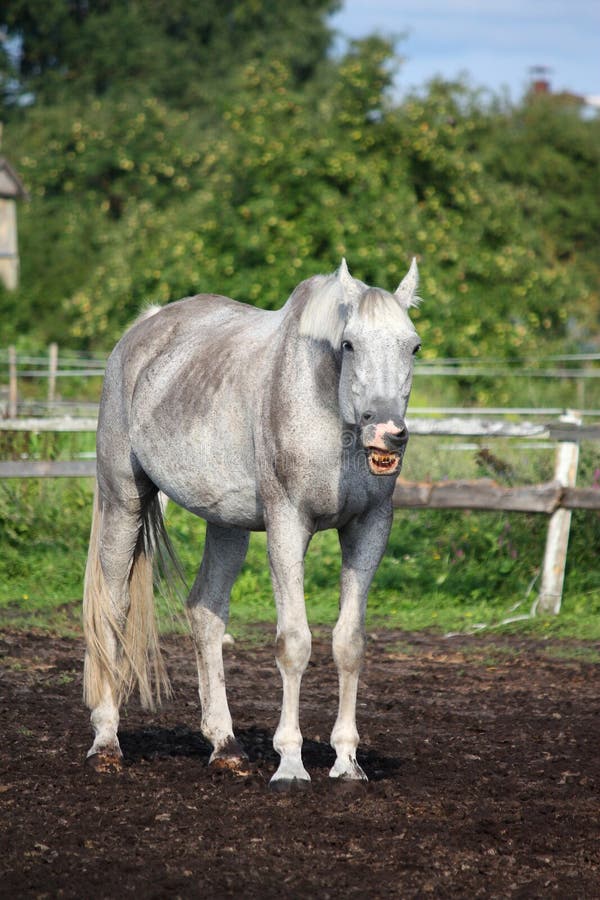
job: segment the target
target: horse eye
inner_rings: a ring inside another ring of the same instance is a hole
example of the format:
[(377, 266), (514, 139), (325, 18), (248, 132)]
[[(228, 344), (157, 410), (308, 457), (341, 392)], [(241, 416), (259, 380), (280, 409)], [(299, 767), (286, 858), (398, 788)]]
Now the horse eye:
[(353, 346), (351, 342), (346, 340), (344, 340), (341, 346), (343, 351), (353, 351)]
[(421, 346), (422, 346), (419, 342), (414, 348), (412, 352), (414, 357), (415, 356), (419, 353), (420, 349), (421, 351)]

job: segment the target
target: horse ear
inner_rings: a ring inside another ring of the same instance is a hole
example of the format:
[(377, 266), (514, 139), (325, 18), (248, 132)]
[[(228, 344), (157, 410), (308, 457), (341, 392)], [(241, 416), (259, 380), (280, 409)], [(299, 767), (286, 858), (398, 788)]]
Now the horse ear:
[(337, 276), (343, 288), (350, 288), (353, 284), (354, 280), (351, 275), (346, 262), (346, 258), (342, 258), (341, 263), (337, 271)]
[(417, 295), (419, 277), (416, 257), (413, 257), (410, 267), (407, 273), (400, 283), (394, 295), (405, 309), (419, 305), (420, 299)]

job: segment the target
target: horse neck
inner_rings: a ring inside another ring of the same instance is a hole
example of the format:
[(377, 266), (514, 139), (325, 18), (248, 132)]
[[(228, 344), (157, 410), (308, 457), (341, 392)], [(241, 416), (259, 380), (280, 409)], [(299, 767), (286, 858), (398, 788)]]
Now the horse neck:
[(325, 413), (330, 417), (339, 417), (339, 372), (334, 353), (328, 342), (315, 340), (298, 334), (298, 319), (286, 317), (280, 336), (280, 341), (273, 359), (273, 386), (277, 395), (295, 411), (299, 406), (302, 410), (312, 409), (314, 414)]

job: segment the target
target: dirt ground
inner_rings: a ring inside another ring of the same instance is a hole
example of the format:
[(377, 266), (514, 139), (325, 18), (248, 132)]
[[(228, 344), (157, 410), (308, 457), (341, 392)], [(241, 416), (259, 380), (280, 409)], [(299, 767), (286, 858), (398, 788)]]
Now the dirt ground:
[(230, 699), (238, 733), (257, 771), (243, 780), (207, 769), (209, 749), (200, 735), (193, 655), (188, 637), (168, 639), (165, 646), (177, 696), (158, 714), (147, 714), (131, 703), (122, 720), (121, 737), (127, 764), (124, 773), (100, 776), (82, 766), (90, 738), (87, 713), (80, 702), (82, 647), (78, 641), (7, 630), (0, 633), (0, 895), (8, 898), (225, 897), (260, 898), (423, 897), (600, 897), (600, 667), (580, 645), (578, 659), (565, 660), (557, 652), (564, 644), (506, 638), (449, 639), (384, 631), (371, 636), (359, 703), (360, 761), (372, 780), (358, 788), (330, 783), (327, 772), (334, 758), (327, 742), (336, 709), (336, 678), (327, 641), (318, 637), (303, 687), (302, 724), (305, 737), (305, 762), (314, 779), (309, 791), (275, 794), (266, 785), (277, 762), (270, 743), (278, 719), (280, 687), (270, 641), (240, 641), (226, 652)]

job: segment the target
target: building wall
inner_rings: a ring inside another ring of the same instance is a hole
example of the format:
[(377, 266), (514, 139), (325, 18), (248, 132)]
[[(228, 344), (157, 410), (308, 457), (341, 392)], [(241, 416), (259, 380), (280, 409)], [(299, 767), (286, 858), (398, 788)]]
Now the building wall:
[(17, 223), (16, 202), (11, 199), (0, 198), (0, 279), (6, 288), (12, 290), (18, 286), (19, 274), (19, 262), (17, 236)]

